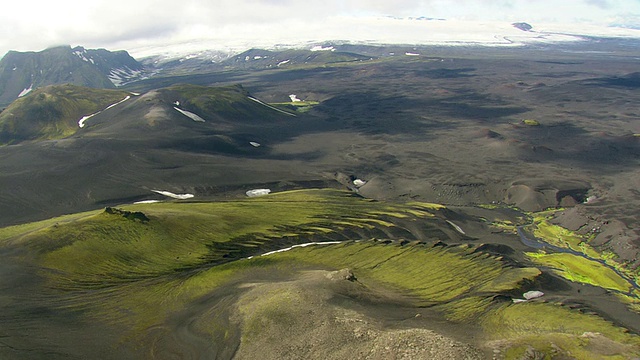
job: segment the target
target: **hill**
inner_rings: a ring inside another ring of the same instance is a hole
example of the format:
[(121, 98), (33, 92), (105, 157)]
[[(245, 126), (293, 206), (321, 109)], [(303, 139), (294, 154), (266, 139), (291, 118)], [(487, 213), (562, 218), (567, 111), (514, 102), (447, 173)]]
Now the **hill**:
[(144, 71), (143, 66), (134, 59), (125, 51), (112, 52), (104, 49), (85, 49), (81, 47), (60, 46), (37, 52), (25, 52), (9, 51), (0, 61), (0, 105), (7, 105), (17, 98), (25, 95), (37, 88), (49, 85), (70, 83), (75, 85), (96, 88), (113, 88), (140, 77)]
[[(68, 84), (43, 87), (15, 101), (0, 114), (0, 144), (13, 144), (28, 140), (41, 140), (66, 138), (85, 128), (84, 134), (92, 134), (95, 138), (107, 132), (120, 138), (137, 138), (162, 137), (162, 132), (146, 130), (165, 129), (165, 121), (177, 121), (170, 126), (176, 131), (189, 125), (199, 127), (201, 132), (212, 127), (220, 129), (223, 123), (233, 127), (243, 124), (262, 123), (273, 121), (284, 116), (295, 116), (295, 114), (264, 103), (250, 96), (248, 92), (240, 86), (220, 87), (216, 88), (182, 84), (155, 90), (141, 96), (123, 91), (87, 88)], [(109, 115), (109, 120), (103, 122), (99, 121), (107, 116), (102, 111), (110, 109), (130, 99), (134, 97), (126, 111)], [(144, 112), (147, 126), (144, 131), (135, 117), (138, 112)], [(185, 121), (176, 120), (186, 118), (191, 120)]]
[(121, 101), (131, 94), (127, 92), (114, 90), (95, 89), (66, 84), (68, 85), (53, 85), (40, 88), (15, 101), (0, 113), (0, 144), (10, 144), (28, 140), (39, 140), (63, 138), (73, 135), (80, 129), (79, 122), (84, 116), (97, 113), (110, 105)]
[[(7, 300), (2, 303), (4, 324), (2, 356), (19, 358), (45, 355), (50, 358), (83, 357), (100, 351), (110, 358), (168, 357), (265, 358), (307, 357), (332, 359), (406, 356), (425, 358), (483, 358), (500, 353), (511, 359), (530, 354), (580, 357), (595, 355), (635, 356), (640, 350), (640, 339), (596, 314), (571, 308), (576, 295), (567, 295), (567, 288), (587, 290), (583, 285), (576, 288), (524, 258), (521, 253), (494, 241), (482, 245), (466, 235), (453, 219), (477, 236), (505, 240), (516, 234), (490, 235), (492, 228), (473, 225), (469, 215), (436, 204), (420, 203), (395, 204), (369, 201), (344, 191), (314, 190), (284, 192), (242, 201), (127, 205), (0, 229), (0, 251), (8, 255), (0, 265), (0, 271), (13, 270), (14, 277), (0, 280)], [(513, 301), (529, 290), (545, 291), (544, 299)], [(74, 332), (56, 330), (61, 321)], [(3, 287), (20, 278), (22, 287)], [(523, 246), (517, 241), (511, 244), (518, 250)], [(31, 344), (25, 352), (21, 344)], [(55, 354), (46, 351), (54, 346)]]

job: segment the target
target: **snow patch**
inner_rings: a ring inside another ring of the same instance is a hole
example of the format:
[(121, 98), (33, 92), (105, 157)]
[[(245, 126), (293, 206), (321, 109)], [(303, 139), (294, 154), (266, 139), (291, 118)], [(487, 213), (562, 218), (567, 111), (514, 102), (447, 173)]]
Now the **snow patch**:
[(267, 104), (256, 98), (250, 97), (248, 97), (249, 99), (254, 101), (258, 103), (271, 109), (287, 115), (292, 116), (297, 116), (294, 114), (292, 114), (277, 108), (268, 104)]
[(168, 191), (154, 190), (150, 190), (152, 191), (159, 194), (176, 199), (180, 199), (182, 200), (192, 198), (195, 196), (192, 194), (176, 194)]
[(291, 102), (300, 102), (301, 100), (297, 98), (298, 97), (294, 94), (293, 94), (289, 95), (289, 96), (291, 100)]
[(196, 114), (185, 110), (180, 109), (177, 107), (175, 107), (173, 108), (182, 114), (190, 118), (194, 121), (199, 122), (205, 122), (205, 120)]
[(416, 53), (406, 52), (405, 55), (408, 56), (420, 56), (420, 54)]
[(74, 54), (84, 61), (86, 62), (90, 62), (93, 64), (95, 64), (95, 62), (90, 58), (85, 57), (86, 51), (85, 49), (81, 50), (83, 51), (77, 50), (72, 53)]
[(261, 145), (260, 143), (252, 141), (250, 141), (249, 144), (254, 147), (260, 147)]
[(284, 65), (290, 62), (291, 61), (290, 59), (288, 60), (282, 61), (277, 64), (278, 67), (282, 65)]
[(267, 195), (272, 192), (271, 191), (270, 189), (254, 189), (246, 192), (246, 195), (249, 197), (255, 197)]
[(32, 91), (33, 89), (33, 84), (32, 84), (27, 88), (26, 88), (23, 90), (21, 92), (18, 96), (18, 97), (22, 97), (26, 95)]
[(82, 117), (78, 122), (78, 126), (81, 128), (83, 128), (85, 125), (85, 121), (94, 116), (100, 113), (102, 111), (100, 111), (93, 114)]
[(145, 204), (158, 203), (162, 201), (157, 200), (142, 200), (144, 201), (139, 201), (132, 203), (135, 204)]
[(103, 111), (107, 110), (124, 102), (130, 99), (131, 96), (128, 95), (122, 100), (116, 103), (110, 105), (106, 108)]
[(318, 45), (311, 48), (310, 51), (314, 52), (319, 51), (335, 51), (335, 49), (333, 46), (325, 47), (320, 46), (322, 45)]
[(354, 180), (353, 181), (353, 185), (359, 188), (360, 187), (366, 184), (366, 181), (365, 181), (361, 179), (356, 179)]
[(135, 80), (141, 80), (145, 78), (143, 75), (145, 71), (141, 70), (133, 70), (126, 66), (122, 68), (111, 69), (110, 73), (109, 73), (108, 77), (113, 84), (117, 87), (122, 86), (126, 84)]
[(99, 111), (93, 114), (82, 117), (78, 122), (78, 127), (83, 128), (85, 124), (86, 120), (96, 115), (100, 114), (100, 113), (120, 104), (130, 99), (130, 96), (126, 96), (124, 99), (116, 103), (110, 105), (101, 111)]
[[(262, 254), (262, 255), (259, 256), (266, 256), (278, 253), (289, 251), (295, 248), (306, 247), (316, 245), (326, 245), (339, 244), (343, 242), (339, 241), (330, 241), (328, 242), (313, 242), (301, 244), (294, 245), (290, 247), (282, 249), (276, 250)], [(246, 258), (249, 259), (253, 258), (253, 256)]]
[(540, 291), (535, 291), (531, 290), (533, 291), (528, 291), (522, 294), (524, 299), (512, 299), (513, 304), (526, 302), (530, 300), (544, 296), (544, 293)]
[(450, 225), (458, 232), (464, 235), (466, 235), (466, 234), (462, 229), (461, 227), (452, 222), (453, 221), (446, 220), (446, 222)]

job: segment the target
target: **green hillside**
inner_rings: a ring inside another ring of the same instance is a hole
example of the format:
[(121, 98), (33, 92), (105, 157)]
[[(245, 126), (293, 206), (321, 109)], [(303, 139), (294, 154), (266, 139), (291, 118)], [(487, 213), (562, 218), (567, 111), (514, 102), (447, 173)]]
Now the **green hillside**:
[(124, 99), (130, 93), (122, 91), (88, 88), (68, 84), (49, 86), (35, 90), (31, 93), (13, 102), (0, 115), (0, 144), (10, 144), (28, 140), (38, 140), (64, 138), (72, 135), (79, 130), (78, 122), (82, 117), (96, 113), (115, 103)]
[[(44, 281), (44, 296), (49, 306), (79, 314), (86, 320), (121, 329), (121, 342), (139, 348), (152, 348), (172, 333), (173, 319), (186, 311), (194, 316), (188, 326), (220, 349), (233, 349), (261, 341), (255, 334), (302, 322), (303, 316), (290, 309), (304, 305), (305, 299), (291, 292), (273, 292), (267, 297), (232, 305), (225, 302), (241, 290), (235, 286), (243, 281), (267, 283), (269, 278), (314, 269), (335, 270), (349, 268), (356, 274), (359, 286), (368, 291), (395, 293), (417, 309), (430, 308), (455, 327), (478, 326), (482, 335), (478, 345), (499, 347), (506, 358), (519, 358), (529, 352), (581, 357), (595, 355), (601, 358), (626, 358), (640, 353), (639, 338), (595, 315), (582, 313), (552, 302), (511, 303), (511, 294), (518, 294), (537, 281), (542, 272), (539, 268), (518, 265), (481, 250), (479, 245), (454, 245), (456, 238), (448, 235), (447, 209), (439, 205), (423, 203), (394, 204), (365, 200), (350, 193), (329, 189), (289, 191), (241, 201), (143, 204), (126, 206), (0, 229), (0, 243), (4, 249), (27, 248), (22, 258), (37, 268)], [(239, 307), (239, 315), (230, 316), (220, 306)], [(326, 243), (292, 248), (289, 252), (272, 252), (311, 242)], [(415, 228), (431, 241), (414, 240)], [(222, 299), (209, 308), (210, 299)], [(286, 307), (296, 298), (296, 307)]]

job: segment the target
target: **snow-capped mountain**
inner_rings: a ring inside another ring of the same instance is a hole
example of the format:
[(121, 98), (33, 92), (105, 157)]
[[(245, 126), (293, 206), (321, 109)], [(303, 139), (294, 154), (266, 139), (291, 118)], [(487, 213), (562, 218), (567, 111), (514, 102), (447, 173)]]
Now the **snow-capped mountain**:
[(10, 51), (0, 61), (0, 104), (7, 104), (39, 87), (55, 84), (62, 84), (67, 83), (96, 88), (113, 88), (141, 78), (145, 75), (144, 66), (133, 58), (125, 51), (112, 52), (104, 49), (87, 49), (80, 47), (60, 46), (37, 52), (24, 52)]

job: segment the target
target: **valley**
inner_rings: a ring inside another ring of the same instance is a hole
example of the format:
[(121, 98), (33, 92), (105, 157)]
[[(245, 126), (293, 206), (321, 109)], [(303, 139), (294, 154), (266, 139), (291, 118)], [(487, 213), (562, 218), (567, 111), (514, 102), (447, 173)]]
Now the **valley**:
[[(57, 83), (33, 89), (7, 105), (0, 115), (0, 280), (1, 294), (0, 358), (86, 358), (101, 352), (107, 358), (346, 358), (378, 359), (389, 358), (634, 358), (640, 354), (640, 293), (638, 289), (640, 218), (640, 135), (637, 46), (632, 40), (599, 39), (595, 41), (504, 48), (472, 46), (374, 46), (334, 45), (335, 51), (270, 51), (253, 49), (215, 64), (192, 59), (142, 68), (126, 62), (140, 76), (102, 89)], [(539, 298), (523, 299), (529, 290), (545, 293)]]

